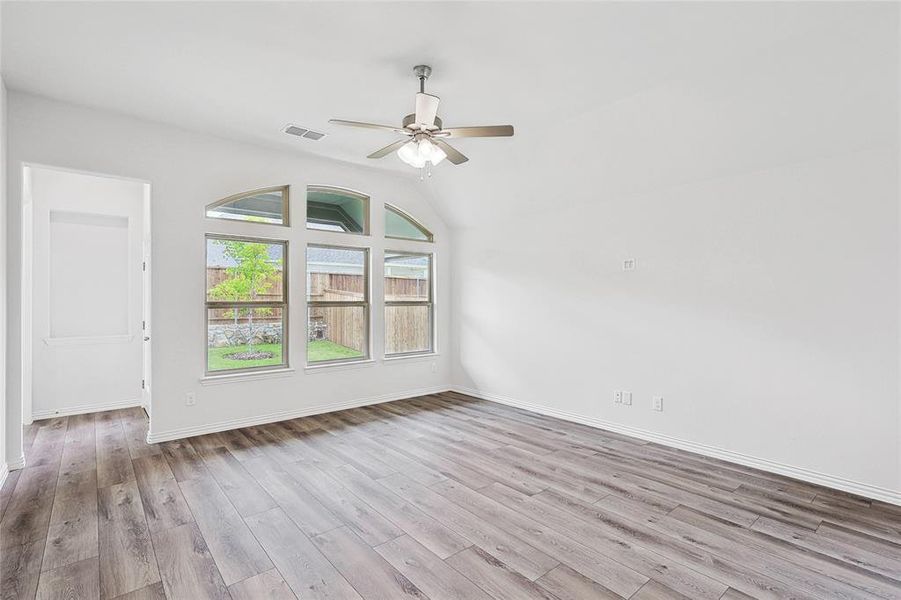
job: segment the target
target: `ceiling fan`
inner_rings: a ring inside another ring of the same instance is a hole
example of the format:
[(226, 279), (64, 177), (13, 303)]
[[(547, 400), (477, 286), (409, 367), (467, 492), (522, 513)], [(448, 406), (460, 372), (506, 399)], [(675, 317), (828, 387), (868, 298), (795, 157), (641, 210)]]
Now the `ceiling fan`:
[(420, 90), (415, 99), (415, 112), (404, 117), (400, 127), (337, 119), (330, 119), (330, 123), (356, 127), (391, 131), (406, 137), (367, 155), (372, 159), (382, 158), (395, 151), (404, 162), (416, 168), (428, 168), (439, 163), (446, 158), (453, 164), (457, 165), (465, 162), (469, 159), (444, 140), (452, 138), (481, 137), (510, 137), (515, 133), (512, 125), (479, 126), (443, 128), (442, 121), (437, 115), (440, 97), (425, 93), (425, 80), (429, 78), (432, 68), (426, 65), (419, 65), (413, 69), (420, 82)]

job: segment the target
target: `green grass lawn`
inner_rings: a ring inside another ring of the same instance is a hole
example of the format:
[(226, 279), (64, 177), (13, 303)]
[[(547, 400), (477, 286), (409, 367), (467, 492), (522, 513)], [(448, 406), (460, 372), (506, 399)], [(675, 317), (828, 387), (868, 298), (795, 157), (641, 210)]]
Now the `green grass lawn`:
[(220, 347), (222, 348), (209, 348), (208, 353), (208, 370), (211, 371), (257, 367), (266, 366), (277, 366), (282, 364), (282, 348), (280, 344), (258, 344), (253, 346), (255, 351), (272, 352), (273, 354), (272, 358), (255, 360), (236, 360), (225, 358), (225, 355), (248, 351), (248, 345)]
[(363, 356), (363, 352), (326, 340), (316, 340), (308, 342), (307, 349), (307, 358), (308, 362), (317, 362), (340, 359), (358, 358)]
[[(259, 344), (254, 346), (254, 351), (273, 352), (273, 357), (268, 359), (250, 360), (237, 360), (226, 358), (226, 355), (248, 351), (248, 345), (232, 346), (217, 348), (209, 348), (208, 355), (208, 368), (210, 372), (222, 370), (269, 366), (277, 366), (282, 364), (282, 347), (278, 344)], [(362, 352), (335, 343), (327, 340), (317, 340), (308, 342), (307, 351), (307, 359), (309, 363), (343, 359), (358, 358), (363, 356)]]

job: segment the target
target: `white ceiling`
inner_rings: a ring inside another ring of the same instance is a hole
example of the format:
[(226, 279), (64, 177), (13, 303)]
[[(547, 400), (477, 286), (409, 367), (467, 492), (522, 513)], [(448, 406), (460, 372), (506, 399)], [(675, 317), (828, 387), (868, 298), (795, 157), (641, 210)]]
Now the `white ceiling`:
[[(513, 123), (517, 135), (511, 139), (460, 140), (455, 144), (472, 159), (463, 166), (440, 165), (428, 185), (451, 224), (464, 226), (526, 210), (540, 210), (551, 201), (611, 201), (631, 193), (841, 152), (866, 145), (898, 142), (898, 5), (887, 3), (302, 3), (232, 2), (88, 3), (3, 2), (2, 67), (7, 87), (238, 139), (371, 164), (364, 155), (394, 140), (390, 133), (341, 128), (326, 123), (331, 117), (396, 124), (410, 111), (417, 84), (411, 66), (424, 62), (435, 68), (427, 90), (439, 95), (445, 126)], [(313, 143), (279, 133), (288, 121), (329, 133), (325, 140)], [(391, 155), (377, 165), (409, 175), (412, 170)]]

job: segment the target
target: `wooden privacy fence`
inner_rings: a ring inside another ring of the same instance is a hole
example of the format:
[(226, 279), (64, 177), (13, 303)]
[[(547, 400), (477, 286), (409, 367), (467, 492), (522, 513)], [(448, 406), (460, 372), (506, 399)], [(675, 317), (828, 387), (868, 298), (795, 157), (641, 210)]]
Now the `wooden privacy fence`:
[[(310, 307), (311, 338), (316, 331), (321, 332), (321, 338), (362, 352), (364, 348), (366, 327), (364, 309), (357, 307)], [(386, 338), (386, 352), (390, 353), (428, 349), (431, 326), (428, 307), (414, 306), (396, 306), (387, 308), (385, 315), (386, 331), (392, 334)], [(311, 273), (309, 277), (310, 301), (333, 301), (358, 302), (364, 299), (364, 279), (361, 275), (324, 273)], [(386, 301), (427, 300), (429, 282), (424, 279), (386, 277), (384, 281)], [(272, 278), (267, 292), (259, 296), (261, 301), (279, 302), (282, 298), (282, 279), (279, 275)], [(227, 267), (208, 267), (207, 272), (207, 290), (228, 279)], [(234, 322), (234, 315), (230, 309), (212, 309), (209, 316), (210, 324), (229, 324)], [(255, 317), (254, 322), (267, 323), (282, 321), (277, 310), (272, 315)], [(247, 322), (242, 314), (241, 323)]]
[[(262, 302), (282, 302), (282, 278), (280, 272), (270, 279), (267, 292), (257, 297)], [(207, 290), (211, 290), (219, 284), (229, 279), (226, 267), (207, 267), (206, 273), (207, 283)], [(210, 324), (229, 324), (234, 323), (234, 315), (232, 309), (210, 309), (208, 317)], [(265, 323), (282, 322), (279, 310), (272, 310), (273, 315), (265, 316), (254, 315), (254, 322)], [(244, 323), (246, 319), (245, 313), (241, 312), (239, 323)], [(227, 302), (228, 299), (221, 299)]]

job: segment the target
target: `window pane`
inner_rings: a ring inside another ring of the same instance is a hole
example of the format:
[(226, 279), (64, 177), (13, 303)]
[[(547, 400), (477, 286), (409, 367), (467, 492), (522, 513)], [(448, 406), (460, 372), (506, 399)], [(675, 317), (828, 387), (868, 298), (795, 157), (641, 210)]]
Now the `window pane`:
[(277, 366), (285, 364), (283, 349), (284, 314), (281, 307), (232, 307), (226, 308), (208, 309), (208, 343), (207, 372)]
[(355, 249), (309, 246), (307, 250), (307, 300), (317, 302), (355, 302), (366, 301), (366, 269), (367, 251), (363, 249)]
[(287, 224), (285, 208), (288, 196), (288, 187), (286, 186), (235, 195), (207, 206), (206, 217), (276, 224)]
[(247, 240), (242, 240), (208, 237), (206, 250), (207, 260), (206, 278), (207, 302), (262, 302), (269, 303), (284, 301), (284, 244)]
[(433, 241), (433, 235), (420, 224), (394, 207), (387, 205), (385, 207), (385, 233), (386, 237), (399, 238), (423, 241)]
[(332, 188), (310, 186), (307, 192), (307, 228), (334, 231), (368, 234), (368, 197), (351, 191)]
[(430, 301), (430, 255), (408, 254), (386, 251), (385, 256), (385, 302), (398, 301)]
[(430, 317), (431, 305), (404, 305), (402, 306), (386, 306), (385, 310), (386, 332), (386, 354), (394, 354), (418, 352), (427, 352), (431, 350), (431, 321)]
[(367, 354), (367, 321), (366, 308), (362, 306), (337, 306), (333, 307), (308, 307), (308, 334), (307, 359), (309, 363), (365, 358)]

